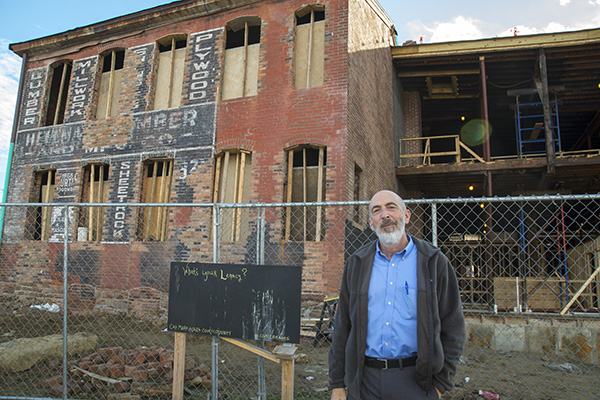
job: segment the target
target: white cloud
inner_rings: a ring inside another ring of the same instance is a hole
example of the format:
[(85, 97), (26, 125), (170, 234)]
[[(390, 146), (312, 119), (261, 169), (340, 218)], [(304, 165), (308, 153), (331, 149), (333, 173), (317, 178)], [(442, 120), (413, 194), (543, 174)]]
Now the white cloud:
[(0, 39), (0, 149), (7, 148), (10, 141), (15, 108), (19, 77), (20, 73), (21, 59), (7, 49), (9, 43), (4, 40)]
[(8, 49), (8, 42), (0, 38), (0, 188), (3, 187), (3, 183), (5, 175), (7, 159), (7, 154), (10, 142), (11, 135), (18, 88), (18, 84), (20, 73), (21, 59)]
[(462, 16), (458, 16), (451, 20), (446, 22), (435, 22), (432, 27), (427, 26), (419, 21), (415, 21), (407, 23), (408, 28), (413, 34), (414, 39), (418, 41), (429, 42), (438, 42), (479, 39), (483, 37), (483, 33), (478, 26), (479, 22), (478, 20)]
[(559, 0), (559, 4), (562, 6), (566, 6), (570, 4), (571, 2), (571, 0)]

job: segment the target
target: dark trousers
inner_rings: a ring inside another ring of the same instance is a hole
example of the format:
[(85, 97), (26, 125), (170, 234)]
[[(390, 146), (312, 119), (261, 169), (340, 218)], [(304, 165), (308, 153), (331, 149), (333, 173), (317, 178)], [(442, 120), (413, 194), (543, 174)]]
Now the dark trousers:
[[(434, 387), (428, 393), (424, 393), (423, 389), (415, 382), (415, 366), (400, 368), (392, 368), (385, 370), (372, 368), (365, 365), (361, 385), (360, 400), (426, 400), (440, 400)], [(358, 400), (349, 394), (347, 400)]]

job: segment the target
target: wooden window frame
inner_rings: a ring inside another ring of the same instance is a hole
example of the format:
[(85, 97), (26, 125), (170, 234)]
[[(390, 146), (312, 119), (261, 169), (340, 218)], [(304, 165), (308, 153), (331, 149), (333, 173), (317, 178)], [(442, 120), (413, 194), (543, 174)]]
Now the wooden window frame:
[[(72, 69), (72, 62), (69, 60), (54, 64), (51, 68), (51, 73), (45, 117), (45, 126), (50, 126), (63, 124), (66, 110), (66, 104), (68, 97), (68, 92)], [(59, 79), (57, 73), (61, 67), (60, 77)]]
[[(118, 114), (117, 108), (113, 111), (113, 101), (118, 104), (120, 91), (120, 87), (117, 85), (122, 81), (122, 77), (116, 85), (115, 83), (117, 71), (122, 71), (124, 67), (125, 50), (121, 49), (114, 49), (103, 55), (102, 62), (100, 66), (100, 85), (103, 85), (105, 79), (109, 80), (106, 98), (106, 105), (104, 108), (103, 112), (98, 111), (97, 118), (107, 118)], [(105, 60), (110, 56), (111, 58), (110, 70), (105, 71)], [(117, 53), (122, 53), (122, 63), (117, 64)], [(99, 96), (98, 105), (98, 109), (102, 111), (101, 102), (104, 100)]]
[[(224, 63), (222, 99), (224, 100), (245, 97), (256, 96), (258, 88), (253, 86), (250, 88), (248, 84), (249, 54), (249, 46), (260, 44), (260, 37), (262, 26), (262, 20), (258, 17), (241, 17), (227, 23), (226, 30), (226, 36), (225, 57), (227, 57), (228, 51), (242, 47), (244, 50), (241, 69), (243, 69), (242, 73), (241, 82), (242, 86), (241, 91), (241, 96), (233, 94), (228, 94), (232, 89), (226, 90), (225, 88), (229, 81), (228, 75), (229, 67), (227, 59)], [(229, 41), (229, 36), (234, 32), (238, 32), (243, 28), (243, 44), (240, 45), (230, 46)], [(259, 40), (250, 40), (250, 27), (258, 27), (258, 34), (251, 37), (257, 36)]]
[[(29, 222), (28, 236), (31, 240), (40, 241), (47, 241), (51, 236), (51, 223), (52, 207), (40, 205), (34, 206), (31, 212), (32, 217)], [(54, 198), (54, 191), (56, 180), (56, 169), (44, 169), (35, 171), (34, 180), (35, 183), (33, 197), (32, 201), (41, 204), (48, 203), (52, 203)], [(47, 180), (44, 186), (44, 180)]]
[[(82, 190), (82, 202), (87, 203), (103, 203), (105, 200), (108, 178), (109, 166), (101, 163), (89, 163), (84, 170), (85, 181)], [(101, 241), (102, 235), (104, 207), (87, 207), (87, 213), (85, 209), (81, 209), (78, 227), (83, 227), (87, 228), (87, 241)], [(96, 177), (98, 183), (96, 188)], [(87, 214), (87, 218), (82, 214)]]
[[(248, 194), (244, 190), (244, 186), (248, 184), (246, 173), (246, 167), (251, 165), (251, 152), (239, 149), (224, 149), (221, 153), (216, 156), (213, 203), (225, 203), (228, 197), (233, 199), (232, 203), (240, 204), (244, 202), (244, 197)], [(232, 224), (230, 230), (229, 241), (239, 241), (244, 236), (242, 220), (242, 216), (244, 212), (240, 207), (232, 210), (231, 216)], [(235, 157), (234, 176), (234, 192), (232, 196), (228, 196), (227, 190), (230, 177), (229, 172), (231, 159)]]
[[(181, 106), (181, 99), (183, 92), (183, 88), (182, 86), (177, 89), (174, 88), (175, 78), (177, 49), (187, 49), (187, 36), (184, 34), (176, 34), (162, 38), (157, 41), (157, 51), (159, 56), (157, 58), (157, 66), (156, 83), (154, 97), (154, 110), (177, 107)], [(170, 51), (170, 68), (167, 89), (167, 107), (156, 108), (157, 101), (156, 100), (159, 88), (160, 60), (160, 53), (165, 53)], [(172, 101), (176, 89), (178, 93), (178, 101)], [(160, 46), (170, 46), (170, 50), (161, 51)], [(185, 46), (177, 48), (177, 44), (185, 40)], [(185, 71), (185, 53), (181, 67)], [(184, 71), (182, 71), (182, 82), (184, 75)]]
[[(322, 86), (325, 78), (321, 76), (317, 83), (313, 82), (316, 67), (312, 63), (313, 57), (315, 56), (314, 43), (316, 39), (315, 34), (315, 24), (321, 21), (325, 21), (325, 8), (323, 5), (311, 4), (300, 9), (295, 12), (296, 30), (298, 29), (298, 26), (309, 25), (308, 42), (306, 58), (306, 77), (304, 80), (299, 74), (299, 66), (300, 60), (299, 53), (298, 34), (296, 35), (295, 54), (294, 60), (295, 64), (294, 77), (294, 85), (295, 89), (304, 89)], [(298, 20), (310, 14), (309, 22), (303, 23), (298, 23)], [(323, 36), (323, 52), (324, 50), (324, 34)], [(316, 13), (319, 13), (317, 20)], [(324, 61), (324, 53), (322, 57)], [(321, 71), (322, 75), (325, 72)]]
[[(287, 187), (286, 202), (293, 203), (293, 188), (294, 154), (302, 150), (302, 154), (303, 166), (302, 164), (303, 177), (302, 190), (303, 202), (307, 202), (307, 185), (306, 172), (308, 167), (306, 153), (307, 149), (319, 150), (317, 168), (318, 166), (317, 179), (316, 202), (322, 202), (324, 199), (324, 192), (326, 183), (324, 178), (326, 165), (326, 147), (320, 146), (303, 145), (287, 149), (288, 161)], [(315, 242), (320, 242), (322, 237), (322, 206), (317, 206), (314, 239)], [(292, 211), (291, 207), (286, 207), (285, 240), (286, 242), (290, 241), (291, 235)], [(309, 235), (307, 224), (307, 207), (303, 206), (303, 240), (307, 242)]]
[[(142, 203), (169, 203), (172, 180), (174, 161), (173, 159), (151, 159), (144, 163), (143, 172), (143, 180)], [(169, 207), (143, 207), (141, 213), (139, 235), (141, 241), (165, 241), (167, 237), (167, 226)], [(157, 187), (157, 178), (160, 177), (169, 177), (166, 179), (161, 179), (160, 186)], [(158, 201), (148, 201), (157, 196), (158, 189)], [(158, 175), (160, 162), (162, 165), (160, 171), (161, 175)], [(150, 187), (147, 187), (147, 181), (151, 179)], [(153, 231), (151, 223), (155, 224), (156, 228)]]

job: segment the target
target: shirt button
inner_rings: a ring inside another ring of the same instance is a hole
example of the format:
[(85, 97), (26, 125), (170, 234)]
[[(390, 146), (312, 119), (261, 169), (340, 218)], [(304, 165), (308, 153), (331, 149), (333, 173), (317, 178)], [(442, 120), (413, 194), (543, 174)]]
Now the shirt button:
[(390, 285), (393, 285), (393, 282), (390, 282)]
[(389, 326), (389, 322), (386, 322), (386, 326)]
[(390, 265), (393, 267), (396, 265), (393, 263)]
[(389, 345), (386, 341), (385, 345), (388, 346)]
[(391, 305), (391, 302), (388, 302), (388, 305)]

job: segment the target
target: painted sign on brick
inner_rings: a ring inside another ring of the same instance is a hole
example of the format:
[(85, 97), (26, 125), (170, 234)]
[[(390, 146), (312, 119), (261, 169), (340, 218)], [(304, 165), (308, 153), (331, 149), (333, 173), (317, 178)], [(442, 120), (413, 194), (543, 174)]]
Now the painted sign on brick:
[(66, 117), (66, 122), (77, 122), (85, 120), (85, 116), (92, 93), (94, 78), (94, 73), (97, 62), (97, 58), (87, 58), (89, 59), (79, 60), (74, 62), (71, 80), (69, 85), (71, 90)]
[[(112, 174), (115, 180), (114, 190), (110, 191), (109, 197), (108, 201), (112, 203), (126, 203), (134, 200), (134, 190), (136, 182), (135, 171), (135, 166), (139, 164), (132, 160), (120, 160), (111, 164)], [(126, 242), (130, 241), (132, 233), (132, 220), (131, 216), (133, 209), (130, 207), (122, 207), (118, 206), (107, 209), (107, 218), (106, 225), (107, 229), (105, 230), (106, 240), (110, 242)]]
[(25, 82), (23, 91), (22, 104), (19, 120), (19, 129), (35, 128), (38, 127), (42, 103), (41, 101), (47, 77), (45, 69), (40, 68), (28, 71), (27, 72), (25, 78)]
[(217, 50), (217, 45), (221, 43), (222, 29), (203, 32), (191, 35), (190, 39), (191, 53), (191, 61), (188, 72), (189, 70), (187, 93), (188, 98), (186, 104), (202, 104), (216, 101), (218, 76), (220, 69), (219, 56)]

